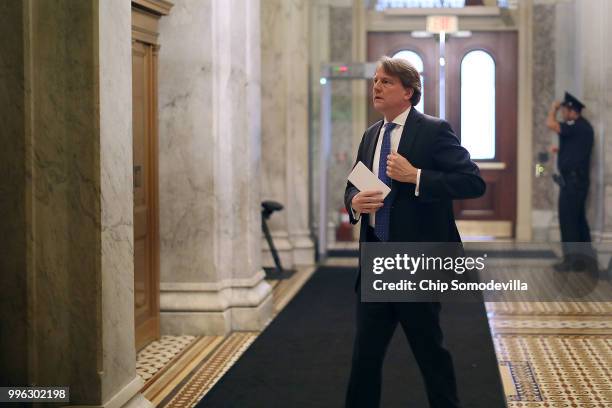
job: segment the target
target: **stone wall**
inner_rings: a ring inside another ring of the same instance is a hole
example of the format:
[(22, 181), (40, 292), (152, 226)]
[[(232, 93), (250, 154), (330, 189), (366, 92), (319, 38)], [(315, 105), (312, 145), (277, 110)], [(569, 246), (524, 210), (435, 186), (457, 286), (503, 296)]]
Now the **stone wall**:
[(136, 405), (148, 404), (138, 392), (144, 383), (135, 370), (134, 327), (133, 217), (131, 75), (131, 13), (129, 1), (111, 0), (102, 2), (61, 0), (53, 2), (28, 1), (5, 2), (0, 6), (2, 47), (0, 69), (12, 81), (3, 85), (2, 124), (11, 140), (3, 140), (0, 162), (7, 165), (2, 192), (2, 217), (8, 222), (9, 234), (3, 233), (1, 288), (10, 292), (2, 294), (0, 342), (3, 353), (0, 376), (4, 385), (61, 385), (70, 387), (70, 404), (121, 406), (131, 400)]
[[(538, 153), (558, 142), (558, 137), (544, 127), (544, 123), (550, 103), (553, 99), (561, 100), (565, 91), (569, 91), (583, 101), (587, 107), (582, 113), (593, 125), (595, 132), (595, 143), (592, 156), (590, 193), (587, 203), (587, 213), (594, 240), (607, 239), (612, 223), (609, 216), (612, 212), (608, 185), (612, 168), (606, 159), (612, 150), (606, 141), (606, 134), (612, 123), (606, 113), (610, 107), (610, 86), (612, 61), (605, 45), (611, 30), (609, 26), (611, 11), (608, 2), (602, 0), (582, 1), (573, 1), (554, 2), (536, 1), (534, 5), (533, 90), (534, 113), (533, 118), (534, 140), (534, 159)], [(552, 155), (547, 167), (547, 176), (533, 179), (534, 238), (541, 240), (559, 240), (557, 215), (558, 189), (548, 176), (556, 170), (556, 156)]]
[(612, 32), (612, 8), (608, 1), (602, 0), (576, 1), (576, 21), (577, 33), (576, 37), (577, 87), (586, 106), (584, 114), (593, 126), (595, 133), (595, 142), (592, 159), (591, 184), (588, 206), (588, 212), (591, 228), (595, 239), (606, 241), (612, 240), (612, 159), (612, 141), (609, 136), (612, 125), (612, 119), (610, 112), (612, 105), (612, 54), (608, 49), (608, 40)]
[[(314, 264), (314, 248), (309, 223), (309, 156), (308, 147), (309, 115), (308, 73), (309, 59), (309, 2), (304, 0), (267, 0), (262, 3), (261, 13), (262, 35), (261, 47), (262, 69), (262, 115), (262, 152), (261, 156), (262, 174), (262, 200), (272, 200), (280, 202), (285, 208), (281, 211), (273, 214), (268, 223), (284, 268), (289, 268)], [(264, 265), (273, 267), (273, 261), (267, 244), (264, 240)]]
[(161, 264), (161, 331), (168, 334), (223, 334), (233, 330), (261, 330), (272, 316), (271, 287), (265, 281), (261, 266), (260, 215), (261, 156), (260, 81), (261, 72), (259, 2), (252, 0), (221, 1), (184, 0), (176, 3), (171, 14), (160, 21), (159, 84), (159, 149)]
[(533, 178), (532, 187), (532, 202), (533, 238), (537, 241), (548, 241), (551, 226), (556, 224), (555, 215), (558, 191), (552, 179), (552, 175), (556, 170), (556, 157), (550, 153), (550, 149), (557, 141), (556, 135), (546, 127), (545, 122), (551, 102), (559, 97), (555, 94), (555, 4), (535, 4), (533, 8), (532, 31), (533, 29), (532, 62), (533, 89), (532, 94), (533, 100), (532, 105), (533, 109), (532, 118), (533, 143), (532, 158), (533, 163), (538, 162), (539, 152), (548, 153), (549, 157), (548, 162), (544, 163), (546, 170), (543, 176)]

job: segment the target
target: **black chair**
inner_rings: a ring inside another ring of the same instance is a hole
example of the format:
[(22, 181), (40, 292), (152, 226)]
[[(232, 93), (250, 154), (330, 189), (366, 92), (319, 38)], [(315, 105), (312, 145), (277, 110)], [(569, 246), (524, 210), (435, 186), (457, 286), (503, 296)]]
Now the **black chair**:
[(276, 279), (274, 280), (286, 279), (293, 275), (294, 270), (284, 270), (282, 265), (267, 224), (267, 221), (275, 211), (280, 211), (284, 208), (282, 204), (274, 201), (264, 201), (262, 204), (262, 229), (269, 247), (275, 264), (275, 268), (264, 268), (267, 279)]

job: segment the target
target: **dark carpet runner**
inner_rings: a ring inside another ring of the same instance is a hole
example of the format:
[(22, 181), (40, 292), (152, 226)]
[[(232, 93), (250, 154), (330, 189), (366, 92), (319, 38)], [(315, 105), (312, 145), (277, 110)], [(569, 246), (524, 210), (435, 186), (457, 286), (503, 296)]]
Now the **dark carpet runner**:
[[(353, 338), (356, 294), (353, 290), (355, 268), (323, 267), (318, 269), (304, 287), (199, 404), (198, 408), (294, 408), (331, 408), (342, 407), (349, 373)], [(442, 321), (446, 344), (452, 353), (456, 369), (461, 400), (464, 408), (500, 408), (506, 405), (484, 305), (473, 303), (443, 305)], [(424, 408), (428, 406), (421, 377), (400, 325), (389, 347), (385, 362), (381, 408)]]

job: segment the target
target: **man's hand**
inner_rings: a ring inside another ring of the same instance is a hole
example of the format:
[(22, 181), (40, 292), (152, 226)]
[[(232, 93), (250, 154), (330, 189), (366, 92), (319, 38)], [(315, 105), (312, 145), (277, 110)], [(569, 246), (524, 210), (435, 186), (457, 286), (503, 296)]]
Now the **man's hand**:
[(369, 214), (374, 213), (383, 206), (382, 192), (380, 191), (366, 190), (368, 191), (362, 191), (356, 194), (352, 199), (351, 206), (356, 212)]
[(551, 105), (551, 110), (557, 111), (560, 107), (561, 106), (561, 102), (559, 101), (553, 101)]
[(561, 104), (559, 101), (553, 101), (547, 116), (546, 122), (546, 126), (557, 134), (560, 133), (560, 125), (558, 121), (556, 119), (557, 113)]
[(401, 182), (411, 183), (416, 184), (417, 178), (417, 169), (405, 158), (393, 150), (387, 157), (387, 175), (392, 179)]

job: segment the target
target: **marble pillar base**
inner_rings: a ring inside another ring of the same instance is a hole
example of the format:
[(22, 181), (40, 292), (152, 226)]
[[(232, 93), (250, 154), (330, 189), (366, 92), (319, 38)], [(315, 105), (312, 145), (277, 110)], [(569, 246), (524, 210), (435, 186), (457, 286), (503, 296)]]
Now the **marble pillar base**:
[(554, 224), (556, 225), (550, 227), (548, 230), (548, 241), (546, 242), (561, 242), (561, 234), (560, 229), (558, 224)]
[(334, 222), (330, 221), (327, 226), (327, 241), (328, 247), (330, 247), (336, 244), (337, 240), (336, 239), (336, 234), (337, 226)]
[[(314, 250), (315, 252), (314, 243), (308, 234), (302, 234), (289, 236), (286, 232), (276, 232), (272, 234), (274, 243), (278, 253), (283, 268), (288, 269), (293, 269), (300, 266), (309, 266), (314, 265), (315, 261)], [(275, 267), (274, 261), (267, 242), (262, 236), (262, 263), (264, 267)]]
[[(293, 246), (286, 232), (278, 232), (274, 231), (272, 235), (273, 242), (276, 249), (282, 265), (286, 269), (293, 269), (294, 267)], [(263, 267), (273, 267), (275, 266), (271, 251), (266, 239), (262, 236), (261, 246), (262, 250), (262, 263)]]
[(315, 252), (314, 244), (312, 240), (307, 232), (296, 235), (292, 235), (291, 239), (293, 246), (293, 256), (294, 266), (298, 267), (303, 266), (311, 266), (315, 264)]
[[(531, 234), (532, 238), (531, 241), (534, 242), (548, 242), (549, 240), (549, 228), (532, 227)], [(517, 230), (517, 236), (519, 235)]]
[(181, 335), (226, 335), (233, 331), (260, 331), (264, 329), (271, 320), (273, 312), (273, 297), (270, 295), (260, 304), (254, 307), (236, 307), (220, 312), (162, 312), (160, 315), (160, 329), (162, 334)]
[(230, 310), (231, 316), (232, 331), (262, 331), (270, 322), (273, 315), (273, 298), (270, 294), (262, 303), (255, 307), (235, 307)]
[(153, 408), (154, 406), (150, 401), (146, 399), (143, 395), (139, 393), (131, 399), (128, 403), (123, 406), (123, 408)]
[[(558, 242), (559, 233), (557, 216), (555, 211), (550, 210), (532, 210), (532, 221), (530, 234), (533, 242)], [(516, 236), (520, 236), (518, 229)], [(555, 240), (554, 236), (557, 236), (556, 241)]]
[(152, 408), (155, 406), (149, 401), (139, 392), (144, 385), (144, 381), (140, 376), (136, 375), (129, 383), (113, 396), (105, 403), (101, 405), (68, 405), (72, 408), (140, 408)]
[(235, 279), (209, 283), (162, 283), (160, 290), (160, 322), (162, 334), (181, 335), (224, 335), (233, 330), (262, 330), (272, 317), (272, 294), (271, 287), (264, 279), (265, 275), (262, 269), (249, 279)]
[(231, 332), (231, 323), (230, 310), (222, 312), (160, 312), (160, 331), (162, 335), (192, 335), (196, 336), (205, 335), (225, 335)]
[(602, 277), (612, 282), (612, 270), (609, 270), (608, 266), (612, 260), (612, 234), (608, 233), (600, 234), (602, 233), (594, 232), (592, 239), (596, 242), (594, 246), (597, 252), (599, 265), (602, 271)]

